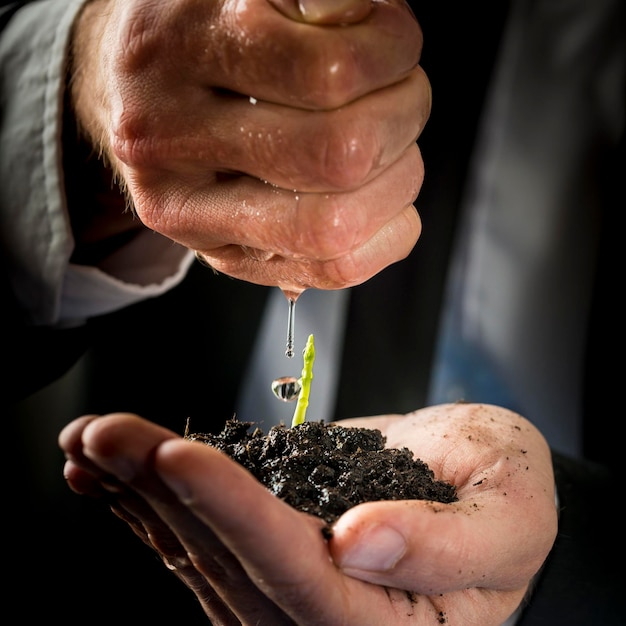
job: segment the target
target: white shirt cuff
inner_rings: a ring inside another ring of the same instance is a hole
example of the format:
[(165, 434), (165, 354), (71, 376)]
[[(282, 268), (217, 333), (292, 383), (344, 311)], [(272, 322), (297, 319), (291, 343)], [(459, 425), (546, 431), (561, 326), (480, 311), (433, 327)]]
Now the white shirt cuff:
[(150, 231), (144, 231), (132, 243), (117, 252), (100, 267), (69, 265), (64, 277), (62, 289), (58, 324), (62, 326), (73, 326), (83, 323), (87, 318), (112, 312), (142, 300), (160, 295), (172, 288), (182, 281), (195, 257), (191, 251)]

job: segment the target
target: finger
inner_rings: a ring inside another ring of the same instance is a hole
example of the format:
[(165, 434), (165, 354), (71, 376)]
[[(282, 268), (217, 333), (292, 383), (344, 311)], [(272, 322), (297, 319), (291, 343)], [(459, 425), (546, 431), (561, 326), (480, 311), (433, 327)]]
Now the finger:
[(368, 15), (372, 8), (372, 0), (328, 0), (324, 2), (317, 0), (313, 2), (290, 0), (269, 0), (269, 2), (285, 15), (294, 20), (320, 24), (335, 24), (340, 25), (359, 21)]
[[(251, 0), (245, 3), (220, 2), (211, 4), (192, 2), (171, 3), (156, 16), (150, 2), (118, 3), (109, 19), (110, 38), (105, 42), (118, 94), (132, 93), (139, 79), (143, 86), (146, 102), (153, 102), (154, 114), (171, 103), (164, 95), (177, 93), (186, 98), (186, 86), (225, 89), (245, 96), (293, 107), (321, 109), (337, 108), (367, 93), (401, 80), (418, 64), (422, 43), (421, 29), (405, 3), (373, 2), (366, 18), (356, 23), (325, 27), (288, 19), (265, 0)], [(135, 120), (135, 102), (127, 101), (123, 119)]]
[(71, 490), (80, 495), (88, 495), (95, 498), (105, 496), (107, 492), (103, 487), (99, 480), (95, 479), (93, 475), (85, 471), (73, 462), (68, 460), (64, 465), (63, 471), (63, 475)]
[(82, 434), (86, 426), (100, 416), (94, 414), (90, 414), (77, 418), (65, 426), (60, 432), (58, 438), (58, 444), (67, 456), (78, 458), (83, 456)]
[(111, 505), (112, 511), (129, 526), (132, 531), (148, 546), (158, 554), (166, 567), (184, 583), (197, 597), (206, 614), (214, 623), (224, 626), (241, 626), (240, 621), (212, 586), (206, 576), (195, 567), (186, 550), (170, 527), (169, 528), (145, 499), (132, 490), (124, 490)]
[(430, 84), (423, 70), (417, 66), (403, 81), (367, 95), (337, 109), (312, 113), (288, 106), (280, 106), (269, 102), (202, 90), (180, 102), (174, 101), (170, 109), (162, 105), (158, 114), (141, 123), (142, 133), (149, 141), (133, 135), (126, 151), (123, 144), (117, 145), (118, 157), (137, 170), (127, 177), (131, 186), (145, 187), (162, 184), (163, 176), (183, 176), (187, 185), (208, 185), (210, 171), (243, 173), (288, 190), (329, 192), (350, 190), (367, 182), (394, 163), (420, 135), (429, 117), (431, 105)]
[[(480, 507), (467, 503), (445, 504), (413, 501), (366, 503), (353, 508), (343, 515), (335, 525), (329, 547), (334, 562), (347, 575), (386, 587), (408, 589), (431, 600), (440, 616), (445, 614), (450, 622), (500, 625), (517, 609), (526, 594), (532, 577), (538, 570), (547, 552), (535, 553), (535, 559), (522, 548), (515, 550), (519, 536), (509, 536), (506, 541), (494, 541), (493, 536), (502, 520), (479, 525), (472, 520), (481, 515)], [(539, 534), (542, 528), (534, 528)]]
[[(301, 514), (272, 494), (241, 466), (209, 446), (196, 442), (177, 441), (160, 446), (155, 460), (158, 473), (166, 478), (167, 484), (198, 513), (203, 511), (203, 519), (214, 528), (219, 529), (219, 534), (235, 554), (252, 554), (251, 562), (256, 562), (259, 569), (265, 568), (267, 562), (280, 562), (281, 566), (263, 582), (269, 586), (306, 583), (307, 572), (298, 571), (292, 562), (301, 558), (299, 550), (306, 552), (309, 562), (319, 560), (325, 563), (325, 568), (330, 569), (322, 533), (323, 521)], [(289, 537), (296, 535), (300, 540), (290, 546)], [(200, 480), (189, 482), (188, 478), (195, 474)], [(309, 542), (316, 547), (316, 551), (311, 554)], [(265, 537), (259, 545), (258, 537)], [(250, 534), (252, 525), (256, 529)]]
[[(166, 181), (154, 190), (149, 206), (138, 210), (142, 221), (151, 228), (164, 231), (172, 238), (205, 253), (226, 243), (232, 243), (281, 255), (324, 261), (339, 257), (367, 242), (385, 225), (389, 223), (414, 202), (423, 179), (423, 166), (418, 148), (414, 143), (390, 169), (361, 188), (343, 193), (310, 194), (276, 188), (261, 181), (245, 177), (230, 178), (199, 190), (192, 196), (181, 191), (181, 185)], [(233, 211), (225, 211), (223, 206), (233, 206)], [(207, 222), (211, 224), (211, 230), (207, 232)]]
[[(329, 560), (326, 544), (321, 531), (324, 523), (320, 520), (297, 511), (272, 494), (243, 468), (220, 453), (198, 442), (164, 442), (159, 449), (156, 459), (156, 468), (167, 483), (198, 516), (211, 526), (233, 553), (237, 555), (251, 578), (259, 588), (291, 614), (315, 615), (319, 623), (331, 623), (338, 615), (332, 611), (343, 609), (341, 595), (343, 588), (336, 569)], [(193, 535), (187, 539), (199, 552), (204, 550)], [(319, 597), (324, 597), (324, 608), (320, 608)], [(320, 611), (327, 616), (325, 622), (320, 615)]]
[[(297, 279), (299, 288), (313, 287), (329, 289), (341, 288), (362, 282), (385, 267), (406, 257), (412, 249), (421, 232), (421, 222), (412, 204), (423, 181), (423, 166), (418, 148), (414, 145), (385, 175), (385, 179), (378, 177), (362, 188), (346, 194), (300, 194), (274, 188), (249, 178), (238, 179), (221, 183), (211, 196), (199, 195), (185, 205), (181, 199), (160, 200), (154, 207), (170, 207), (178, 201), (181, 212), (179, 216), (162, 213), (142, 214), (141, 219), (151, 227), (193, 249), (199, 250), (216, 270), (259, 284), (284, 286)], [(236, 211), (221, 211), (227, 202), (237, 207)], [(173, 187), (162, 188), (162, 193), (171, 196)], [(211, 223), (211, 233), (206, 232), (206, 223)]]
[(464, 543), (461, 539), (463, 522), (457, 522), (457, 518), (469, 514), (456, 504), (437, 504), (425, 501), (368, 503), (350, 510), (339, 519), (333, 529), (333, 536), (330, 542), (330, 550), (335, 562), (346, 574), (378, 584), (391, 584), (427, 595), (445, 593), (465, 587), (474, 587), (486, 573), (479, 570), (472, 574), (478, 579), (467, 580), (468, 572), (475, 563), (468, 561)]
[(252, 254), (246, 247), (236, 246), (227, 246), (204, 256), (208, 259), (208, 263), (214, 270), (222, 272), (230, 276), (258, 284), (280, 287), (284, 292), (299, 293), (308, 288), (327, 289), (339, 289), (361, 284), (388, 266), (403, 259), (410, 253), (421, 231), (421, 224), (418, 214), (411, 205), (406, 210), (359, 248), (342, 257), (329, 261), (293, 260), (278, 256), (267, 256), (253, 249)]
[[(265, 10), (251, 4), (248, 12), (225, 12), (221, 17), (230, 29), (236, 28), (239, 36), (231, 42), (227, 57), (213, 45), (208, 51), (206, 61), (197, 67), (211, 83), (257, 99), (305, 108), (326, 109), (337, 108), (363, 95), (399, 81), (418, 64), (422, 47), (422, 38), (419, 26), (405, 3), (375, 2), (365, 18), (355, 23), (345, 24), (340, 27), (323, 27), (286, 20), (278, 12)], [(239, 45), (242, 37), (246, 38), (246, 47)], [(220, 44), (222, 48), (229, 43), (222, 38)], [(230, 59), (228, 65), (223, 62), (224, 58)], [(282, 44), (276, 47), (277, 39)]]
[(113, 476), (103, 473), (100, 468), (84, 455), (82, 439), (82, 435), (86, 426), (98, 418), (98, 415), (92, 414), (77, 418), (64, 427), (58, 435), (58, 445), (64, 452), (66, 459), (63, 474), (70, 488), (78, 494), (94, 497), (102, 497), (118, 487), (118, 483)]
[[(157, 447), (164, 442), (180, 438), (170, 431), (131, 414), (113, 414), (92, 422), (83, 433), (85, 455), (100, 467), (103, 472), (110, 472), (134, 491), (139, 497), (129, 495), (120, 497), (119, 502), (130, 517), (131, 526), (142, 536), (148, 537), (151, 544), (163, 557), (166, 564), (182, 578), (190, 581), (200, 596), (205, 590), (194, 571), (200, 571), (225, 604), (246, 623), (255, 623), (259, 612), (270, 617), (270, 623), (283, 624), (285, 619), (283, 612), (266, 598), (250, 580), (238, 561), (212, 530), (179, 501), (152, 470)], [(193, 545), (188, 545), (184, 540), (188, 537), (193, 539)]]
[[(406, 445), (420, 458), (427, 462), (437, 477), (455, 483), (460, 501), (451, 505), (414, 502), (363, 505), (350, 511), (338, 521), (330, 548), (338, 562), (350, 569), (352, 575), (386, 584), (403, 584), (413, 578), (420, 581), (421, 589), (446, 590), (448, 583), (458, 590), (469, 588), (523, 590), (544, 561), (556, 536), (557, 518), (554, 502), (554, 480), (549, 449), (545, 440), (534, 426), (519, 415), (499, 407), (464, 403), (431, 407), (403, 416), (381, 416), (372, 419), (350, 420), (345, 425), (379, 427), (386, 436), (388, 446)], [(397, 540), (395, 553), (392, 545), (384, 547), (383, 539)], [(376, 545), (381, 549), (368, 551), (368, 547)]]
[(174, 572), (200, 598), (206, 600), (210, 599), (211, 615), (214, 619), (219, 618), (219, 623), (239, 625), (239, 621), (235, 618), (186, 557), (184, 549), (170, 529), (166, 527), (147, 502), (133, 491), (126, 488), (123, 483), (94, 463), (84, 455), (82, 436), (87, 425), (100, 417), (96, 415), (87, 415), (73, 421), (62, 430), (59, 436), (59, 444), (69, 459), (64, 466), (64, 475), (70, 486), (75, 492), (94, 497), (103, 497), (108, 501), (113, 512), (128, 525), (135, 535), (159, 554), (168, 568)]

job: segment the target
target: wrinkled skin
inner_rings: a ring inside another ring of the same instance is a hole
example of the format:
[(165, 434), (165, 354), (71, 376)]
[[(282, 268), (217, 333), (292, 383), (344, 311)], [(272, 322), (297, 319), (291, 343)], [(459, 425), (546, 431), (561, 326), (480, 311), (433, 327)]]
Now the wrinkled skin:
[[(429, 116), (431, 103), (430, 83), (419, 65), (422, 42), (421, 29), (402, 0), (317, 2), (314, 7), (288, 0), (178, 0), (160, 4), (151, 0), (96, 0), (85, 7), (73, 35), (72, 111), (84, 135), (109, 164), (142, 224), (199, 253), (215, 270), (254, 283), (279, 287), (295, 296), (307, 288), (337, 289), (359, 284), (409, 254), (421, 233), (421, 222), (413, 204), (423, 181), (423, 163), (416, 142)], [(128, 215), (122, 217), (116, 204), (120, 230), (133, 227)]]
[(214, 449), (181, 436), (132, 414), (80, 417), (65, 428), (58, 439), (66, 455), (65, 475), (73, 491), (97, 497), (105, 494), (113, 508), (195, 594), (215, 625), (385, 626), (447, 623), (468, 626), (498, 626), (517, 609), (548, 553), (556, 536), (557, 520), (551, 457), (546, 441), (529, 422), (517, 414), (489, 405), (455, 404), (427, 408), (405, 415), (390, 415), (344, 421), (344, 425), (380, 428), (390, 447), (406, 446), (430, 465), (436, 476), (456, 485), (460, 501), (450, 504), (414, 501), (364, 503), (349, 510), (335, 523), (331, 540), (324, 540), (321, 520), (297, 511), (272, 495), (236, 462)]

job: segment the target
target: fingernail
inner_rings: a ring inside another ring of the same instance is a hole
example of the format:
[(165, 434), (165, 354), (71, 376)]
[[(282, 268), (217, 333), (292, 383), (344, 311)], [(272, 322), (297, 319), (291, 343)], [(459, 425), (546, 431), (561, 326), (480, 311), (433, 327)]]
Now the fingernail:
[(188, 483), (163, 471), (157, 471), (158, 474), (161, 479), (183, 504), (189, 505), (193, 505), (193, 495)]
[(93, 452), (86, 446), (83, 451), (86, 457), (94, 462), (99, 468), (108, 472), (118, 479), (123, 482), (127, 482), (133, 479), (136, 474), (136, 466), (128, 459), (120, 457), (104, 457)]
[(394, 529), (387, 526), (374, 526), (362, 534), (357, 544), (346, 553), (338, 564), (342, 570), (388, 571), (392, 569), (406, 552), (406, 543), (404, 537)]
[(352, 0), (299, 0), (298, 5), (301, 15), (305, 22), (322, 24), (329, 23), (355, 22), (363, 19), (371, 10), (371, 3)]

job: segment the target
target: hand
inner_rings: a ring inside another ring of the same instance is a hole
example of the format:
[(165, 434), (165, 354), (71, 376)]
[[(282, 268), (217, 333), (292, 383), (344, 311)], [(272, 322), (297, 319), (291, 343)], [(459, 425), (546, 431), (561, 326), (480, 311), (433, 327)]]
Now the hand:
[(308, 3), (289, 0), (248, 0), (241, 2), (182, 0), (161, 4), (146, 0), (96, 0), (87, 4), (77, 24), (73, 41), (72, 102), (77, 121), (94, 146), (110, 163), (143, 224), (198, 252), (215, 270), (254, 283), (281, 287), (285, 292), (296, 294), (307, 288), (336, 289), (358, 284), (410, 253), (419, 236), (422, 224), (412, 204), (422, 184), (423, 165), (416, 141), (430, 113), (430, 85), (419, 64), (422, 43), (421, 30), (403, 0), (318, 2), (307, 12)]
[(322, 521), (293, 509), (274, 496), (233, 460), (206, 445), (184, 439), (172, 432), (133, 415), (85, 416), (68, 425), (58, 439), (68, 459), (64, 473), (73, 490), (93, 496), (107, 494), (114, 509), (194, 592), (214, 624), (370, 625), (456, 623), (498, 626), (517, 608), (553, 544), (557, 525), (551, 457), (546, 441), (528, 421), (509, 411), (492, 406), (456, 404), (427, 408), (404, 416), (394, 415), (344, 421), (344, 425), (380, 427), (390, 447), (408, 446), (442, 478), (456, 484), (460, 501), (445, 505), (422, 501), (369, 502), (350, 509), (334, 525), (332, 539), (327, 542), (321, 534)]

